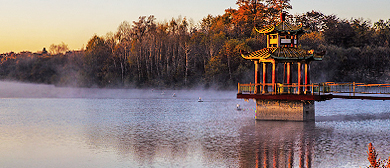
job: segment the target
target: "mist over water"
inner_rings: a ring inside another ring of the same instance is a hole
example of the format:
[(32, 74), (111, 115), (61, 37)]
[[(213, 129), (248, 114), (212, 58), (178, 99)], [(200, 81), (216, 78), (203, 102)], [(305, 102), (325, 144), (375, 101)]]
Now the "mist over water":
[[(0, 165), (6, 167), (260, 167), (276, 165), (280, 167), (299, 167), (303, 166), (320, 167), (368, 167), (367, 154), (367, 144), (373, 142), (381, 158), (388, 158), (390, 150), (390, 107), (389, 101), (355, 100), (335, 99), (316, 103), (316, 122), (275, 122), (254, 120), (254, 102), (236, 99), (236, 91), (190, 90), (158, 90), (75, 88), (64, 88), (47, 85), (40, 85), (9, 82), (0, 82), (2, 86), (0, 90), (0, 149)], [(241, 105), (242, 111), (235, 110), (237, 103)], [(198, 102), (200, 96), (204, 102)], [(176, 97), (171, 96), (175, 93)]]
[(39, 84), (22, 83), (18, 82), (0, 81), (0, 97), (3, 98), (97, 98), (104, 99), (102, 98), (115, 99), (146, 99), (150, 98), (154, 99), (165, 98), (173, 98), (173, 94), (178, 97), (183, 98), (189, 98), (196, 99), (206, 97), (209, 99), (222, 98), (235, 99), (235, 91), (228, 92), (224, 91), (206, 90), (172, 90), (150, 89), (115, 89), (93, 88), (85, 88), (63, 87), (57, 87), (53, 85)]

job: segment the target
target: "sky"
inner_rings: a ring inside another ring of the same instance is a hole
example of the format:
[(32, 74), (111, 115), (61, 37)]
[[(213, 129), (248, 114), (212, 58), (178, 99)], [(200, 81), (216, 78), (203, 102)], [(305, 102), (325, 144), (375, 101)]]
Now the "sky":
[[(47, 50), (51, 44), (59, 44), (63, 42), (68, 45), (71, 50), (78, 50), (84, 47), (93, 35), (97, 35), (102, 36), (109, 32), (115, 32), (122, 21), (127, 21), (131, 22), (137, 20), (139, 16), (145, 16), (154, 15), (158, 21), (166, 21), (180, 16), (192, 19), (195, 24), (199, 22), (202, 18), (210, 14), (215, 16), (223, 14), (225, 9), (232, 8), (237, 8), (236, 0), (160, 0), (0, 0), (0, 53), (28, 51), (36, 52), (41, 50), (45, 47)], [(390, 0), (290, 0), (293, 9), (288, 12), (294, 14), (301, 14), (313, 10), (319, 11), (325, 14), (336, 14), (340, 19), (362, 18), (366, 20), (370, 20), (374, 23), (380, 19), (386, 20), (390, 19), (390, 10), (386, 9), (390, 6)]]

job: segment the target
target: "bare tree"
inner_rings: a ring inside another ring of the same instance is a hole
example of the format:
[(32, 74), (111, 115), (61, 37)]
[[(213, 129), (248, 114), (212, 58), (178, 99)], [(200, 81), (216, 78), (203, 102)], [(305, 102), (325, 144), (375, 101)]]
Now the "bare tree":
[(53, 55), (62, 54), (64, 54), (69, 50), (68, 45), (63, 42), (61, 42), (61, 43), (57, 45), (53, 44), (50, 45), (49, 49), (49, 53)]

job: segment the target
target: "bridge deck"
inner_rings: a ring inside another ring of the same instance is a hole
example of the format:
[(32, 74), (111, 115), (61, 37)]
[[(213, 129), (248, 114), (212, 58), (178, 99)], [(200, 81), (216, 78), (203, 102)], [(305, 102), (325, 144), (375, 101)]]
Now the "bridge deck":
[(237, 98), (246, 99), (253, 99), (274, 100), (285, 100), (290, 101), (307, 100), (322, 101), (329, 100), (334, 98), (349, 99), (358, 99), (365, 100), (363, 99), (370, 100), (390, 100), (390, 97), (374, 96), (354, 95), (356, 96), (350, 95), (337, 95), (331, 94), (321, 95), (301, 94), (303, 95), (291, 94), (281, 94), (277, 95), (267, 94), (244, 94), (241, 93), (237, 94)]
[(331, 99), (335, 98), (348, 99), (358, 99), (365, 100), (363, 99), (372, 100), (390, 100), (390, 97), (374, 96), (369, 96), (357, 95), (353, 96), (352, 94), (352, 96), (344, 95), (324, 95), (326, 98)]
[(328, 82), (324, 83), (305, 85), (291, 84), (287, 85), (278, 83), (273, 85), (268, 83), (264, 84), (238, 84), (238, 91), (237, 98), (250, 99), (279, 100), (306, 100), (323, 101), (335, 98), (348, 99), (357, 99), (380, 100), (390, 100), (390, 84), (373, 84), (351, 83), (336, 83)]
[(293, 101), (298, 100), (309, 100), (320, 101), (324, 101), (329, 99), (327, 95), (320, 95), (302, 94), (301, 95), (295, 94), (239, 94), (241, 93), (237, 94), (237, 98), (250, 99), (255, 99), (274, 100), (289, 100)]

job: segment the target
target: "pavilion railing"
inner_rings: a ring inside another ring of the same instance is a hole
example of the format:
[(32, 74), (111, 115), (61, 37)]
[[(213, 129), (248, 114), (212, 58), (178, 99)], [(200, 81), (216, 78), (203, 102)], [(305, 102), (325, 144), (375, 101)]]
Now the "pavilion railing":
[(268, 83), (264, 83), (266, 84), (261, 83), (257, 84), (249, 83), (251, 84), (238, 84), (238, 92), (239, 94), (243, 93), (248, 94), (313, 94), (317, 94), (322, 95), (320, 94), (337, 93), (346, 93), (351, 95), (356, 93), (363, 94), (390, 94), (390, 84), (376, 84), (354, 83), (356, 82), (348, 83), (341, 83), (328, 82), (324, 83), (316, 83), (305, 85), (299, 85), (296, 83), (288, 84), (274, 83), (276, 84)]

